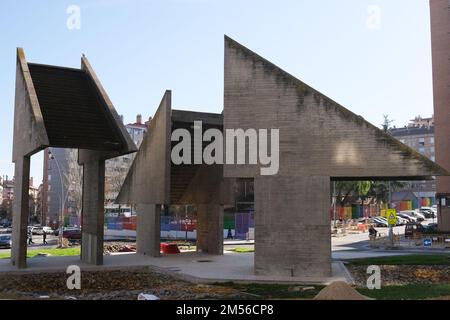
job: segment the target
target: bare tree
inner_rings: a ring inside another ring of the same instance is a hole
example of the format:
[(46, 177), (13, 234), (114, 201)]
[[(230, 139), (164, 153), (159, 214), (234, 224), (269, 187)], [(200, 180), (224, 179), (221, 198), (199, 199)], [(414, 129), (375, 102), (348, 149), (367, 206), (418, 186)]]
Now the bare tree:
[(133, 155), (127, 155), (119, 157), (106, 161), (105, 184), (105, 200), (106, 204), (113, 203), (116, 199), (120, 191), (129, 169), (131, 165), (133, 159)]
[(387, 132), (390, 128), (391, 130), (391, 125), (394, 121), (395, 120), (391, 120), (389, 116), (384, 114), (383, 117), (383, 122), (382, 127), (384, 132)]
[(83, 172), (82, 167), (78, 163), (78, 149), (67, 149), (65, 150), (68, 167), (64, 174), (65, 183), (67, 187), (67, 202), (70, 202), (74, 207), (76, 211), (77, 216), (81, 216), (82, 204), (82, 194), (83, 176)]

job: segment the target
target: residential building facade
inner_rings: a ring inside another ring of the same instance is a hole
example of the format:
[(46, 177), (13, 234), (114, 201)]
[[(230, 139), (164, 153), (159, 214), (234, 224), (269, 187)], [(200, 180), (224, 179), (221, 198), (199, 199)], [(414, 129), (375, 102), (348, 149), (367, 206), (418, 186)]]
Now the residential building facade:
[[(43, 224), (48, 225), (54, 228), (58, 227), (61, 211), (64, 211), (65, 225), (81, 225), (80, 219), (81, 205), (77, 198), (81, 194), (74, 192), (81, 184), (82, 175), (77, 175), (74, 179), (73, 172), (74, 168), (78, 167), (76, 154), (71, 149), (47, 148), (44, 153), (43, 174), (43, 184), (41, 194), (42, 205), (41, 210)], [(134, 158), (135, 154), (130, 154), (108, 160), (105, 162), (105, 211), (119, 209), (114, 203), (123, 181)], [(139, 146), (143, 139), (150, 121), (142, 122), (142, 115), (137, 115), (135, 122), (126, 125), (127, 130), (135, 144)]]
[[(108, 160), (105, 164), (105, 210), (109, 213), (119, 213), (124, 210), (127, 212), (131, 212), (131, 208), (117, 205), (114, 203), (117, 197), (127, 173), (135, 157), (135, 153), (133, 153)], [(139, 147), (148, 128), (151, 118), (144, 123), (142, 119), (142, 115), (138, 114), (136, 117), (136, 122), (130, 123), (125, 126), (130, 136), (137, 147)]]
[[(398, 139), (401, 142), (422, 154), (433, 161), (436, 159), (435, 150), (435, 135), (434, 116), (427, 118), (423, 118), (418, 115), (415, 119), (411, 120), (409, 124), (401, 128), (393, 128), (389, 130), (391, 135)], [(411, 201), (412, 208), (416, 208), (428, 204), (435, 204), (436, 182), (433, 178), (433, 180), (408, 182), (405, 188), (393, 193), (392, 200), (395, 203), (405, 201)]]

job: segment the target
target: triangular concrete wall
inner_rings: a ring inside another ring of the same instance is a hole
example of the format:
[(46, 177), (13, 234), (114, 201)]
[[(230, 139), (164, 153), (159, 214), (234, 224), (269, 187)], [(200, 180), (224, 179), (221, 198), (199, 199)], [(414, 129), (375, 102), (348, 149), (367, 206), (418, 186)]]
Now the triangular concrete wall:
[(170, 166), (171, 162), (170, 158), (171, 144), (171, 91), (166, 91), (158, 109), (151, 121), (150, 126), (142, 142), (138, 152), (129, 171), (116, 201), (118, 203), (149, 204), (168, 204), (170, 196)]
[(23, 48), (17, 48), (16, 74), (15, 103), (13, 150), (13, 163), (20, 157), (26, 155), (30, 155), (49, 145), (49, 140), (46, 132), (43, 118), (39, 104), (38, 98), (34, 88)]
[[(225, 37), (225, 77), (224, 100), (224, 129), (249, 128), (262, 129), (276, 128), (280, 130), (280, 163), (279, 176), (327, 176), (339, 178), (376, 178), (389, 177), (396, 178), (423, 177), (437, 175), (448, 175), (447, 171), (355, 114), (230, 38)], [(259, 165), (225, 165), (225, 177), (253, 177), (260, 174)]]

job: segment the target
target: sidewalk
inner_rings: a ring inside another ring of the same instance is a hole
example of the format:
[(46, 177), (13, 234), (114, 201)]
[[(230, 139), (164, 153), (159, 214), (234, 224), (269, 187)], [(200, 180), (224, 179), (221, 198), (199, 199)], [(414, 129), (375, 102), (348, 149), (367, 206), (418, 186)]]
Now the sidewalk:
[(119, 269), (139, 267), (148, 267), (155, 268), (160, 271), (167, 272), (183, 279), (199, 283), (230, 282), (254, 282), (295, 283), (304, 284), (315, 283), (326, 284), (336, 281), (354, 282), (345, 267), (340, 261), (333, 261), (332, 266), (333, 277), (321, 278), (304, 276), (300, 277), (266, 276), (255, 275), (253, 269), (254, 253), (227, 253), (221, 256), (215, 256), (199, 253), (187, 253), (172, 255), (165, 255), (159, 258), (154, 258), (140, 255), (133, 253), (109, 255), (104, 257), (104, 266), (94, 266), (81, 263), (78, 256), (66, 257), (42, 257), (28, 259), (28, 269), (18, 270), (11, 266), (8, 259), (0, 260), (0, 273), (15, 273), (56, 272), (65, 272), (68, 265), (79, 265), (82, 271), (105, 271), (113, 269)]

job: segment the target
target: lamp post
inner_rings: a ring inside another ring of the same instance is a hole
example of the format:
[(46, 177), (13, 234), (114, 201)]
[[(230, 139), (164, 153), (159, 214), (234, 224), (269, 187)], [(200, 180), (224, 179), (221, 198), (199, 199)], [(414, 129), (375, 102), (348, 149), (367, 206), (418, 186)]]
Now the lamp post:
[(56, 166), (57, 167), (60, 179), (61, 187), (61, 198), (60, 196), (61, 202), (61, 210), (59, 218), (59, 230), (60, 228), (58, 235), (59, 240), (59, 244), (62, 248), (63, 244), (63, 235), (64, 215), (64, 211), (65, 203), (66, 199), (64, 195), (64, 187), (62, 175), (58, 160), (56, 158), (52, 153), (50, 149), (48, 151), (51, 160), (55, 160)]

